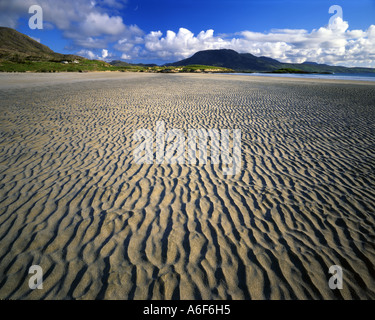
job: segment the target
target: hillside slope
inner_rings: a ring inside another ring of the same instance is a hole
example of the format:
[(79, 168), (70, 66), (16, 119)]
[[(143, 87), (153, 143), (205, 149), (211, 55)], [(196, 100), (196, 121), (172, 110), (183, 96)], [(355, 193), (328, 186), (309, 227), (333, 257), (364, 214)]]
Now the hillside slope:
[(2, 60), (18, 62), (27, 61), (61, 61), (65, 60), (69, 61), (82, 59), (84, 58), (74, 55), (66, 55), (55, 52), (46, 46), (23, 34), (13, 29), (5, 27), (0, 27), (0, 59)]

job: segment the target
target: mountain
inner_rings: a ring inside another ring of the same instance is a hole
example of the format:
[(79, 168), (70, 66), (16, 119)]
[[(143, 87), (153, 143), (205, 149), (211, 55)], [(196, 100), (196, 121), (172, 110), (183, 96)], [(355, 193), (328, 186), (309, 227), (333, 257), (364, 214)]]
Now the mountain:
[(257, 57), (249, 53), (244, 54), (240, 54), (234, 50), (226, 49), (219, 50), (210, 50), (200, 51), (196, 53), (191, 57), (174, 63), (167, 64), (166, 66), (176, 66), (199, 65), (205, 65), (223, 67), (228, 68), (239, 71), (270, 71), (275, 70), (282, 67), (281, 63), (275, 60), (269, 58)]
[(221, 49), (217, 50), (210, 50), (200, 51), (196, 53), (191, 57), (177, 62), (166, 64), (166, 66), (176, 66), (199, 65), (217, 66), (229, 68), (239, 72), (273, 72), (282, 69), (287, 69), (307, 72), (312, 73), (375, 73), (375, 69), (369, 68), (350, 68), (338, 66), (331, 66), (324, 64), (320, 64), (313, 62), (306, 62), (301, 64), (283, 63), (268, 57), (257, 57), (249, 53), (239, 53), (233, 50), (227, 49)]
[(67, 55), (56, 53), (48, 47), (21, 33), (13, 29), (5, 27), (0, 27), (0, 60), (19, 62), (26, 61), (54, 61), (58, 62), (66, 60), (67, 61), (80, 60), (84, 58), (74, 55)]
[(306, 61), (301, 64), (312, 65), (318, 65), (318, 63), (314, 62)]

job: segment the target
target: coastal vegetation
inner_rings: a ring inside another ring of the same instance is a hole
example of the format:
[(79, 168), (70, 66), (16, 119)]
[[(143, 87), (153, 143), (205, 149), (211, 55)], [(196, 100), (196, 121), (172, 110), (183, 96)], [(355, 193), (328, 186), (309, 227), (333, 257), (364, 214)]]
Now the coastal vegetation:
[(96, 60), (81, 59), (70, 62), (66, 61), (59, 62), (53, 61), (30, 61), (26, 60), (22, 61), (12, 61), (0, 60), (0, 72), (38, 72), (43, 73), (66, 72), (95, 72), (102, 71), (115, 72), (113, 71), (122, 72), (138, 72), (161, 73), (209, 73), (213, 72), (217, 73), (224, 72), (234, 72), (231, 69), (218, 67), (199, 65), (195, 65), (179, 67), (153, 66), (152, 67), (148, 66), (134, 65), (130, 64), (121, 66), (114, 66), (104, 61)]

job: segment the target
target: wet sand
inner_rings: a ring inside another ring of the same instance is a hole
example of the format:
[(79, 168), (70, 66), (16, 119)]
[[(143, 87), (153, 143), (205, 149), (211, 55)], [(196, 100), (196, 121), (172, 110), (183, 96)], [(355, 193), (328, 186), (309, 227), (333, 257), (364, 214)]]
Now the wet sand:
[[(73, 73), (69, 74), (0, 74), (0, 299), (375, 299), (375, 84), (368, 82), (256, 77), (202, 74)], [(157, 121), (164, 121), (167, 130), (175, 128), (187, 133), (189, 129), (241, 129), (241, 168), (238, 175), (224, 176), (222, 164), (135, 164), (132, 151), (138, 145), (132, 136), (139, 128), (154, 131)], [(30, 290), (28, 269), (34, 264), (43, 268), (43, 290)], [(333, 264), (343, 268), (343, 290), (330, 290), (328, 283), (331, 275), (327, 272)]]

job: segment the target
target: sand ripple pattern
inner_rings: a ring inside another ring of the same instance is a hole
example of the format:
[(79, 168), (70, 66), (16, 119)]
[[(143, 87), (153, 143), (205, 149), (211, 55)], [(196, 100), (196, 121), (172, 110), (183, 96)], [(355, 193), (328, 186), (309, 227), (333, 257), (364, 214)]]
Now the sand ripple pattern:
[[(222, 75), (165, 75), (139, 74), (110, 80), (82, 81), (31, 86), (2, 88), (0, 96), (0, 299), (375, 299), (375, 85), (274, 80)], [(164, 121), (167, 129), (242, 129), (242, 168), (238, 176), (222, 176), (222, 166), (209, 163), (203, 165), (136, 165), (133, 160), (133, 133), (140, 128), (154, 129), (157, 121)], [(329, 290), (330, 265), (341, 265), (344, 271), (344, 290)], [(43, 290), (30, 290), (28, 268), (36, 264), (44, 268)]]

